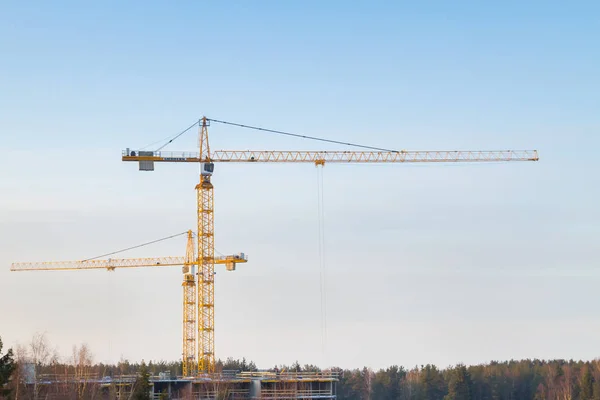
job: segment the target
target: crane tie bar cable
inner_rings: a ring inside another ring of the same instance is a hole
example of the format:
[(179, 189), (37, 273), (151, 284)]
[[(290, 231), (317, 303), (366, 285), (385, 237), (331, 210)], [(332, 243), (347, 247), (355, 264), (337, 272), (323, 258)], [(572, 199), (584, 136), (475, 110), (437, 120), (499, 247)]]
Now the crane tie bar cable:
[(172, 137), (170, 136), (164, 139), (153, 142), (147, 145), (140, 148), (140, 150), (143, 150), (149, 147), (167, 140), (167, 142), (155, 151), (159, 151), (188, 131), (199, 123), (197, 120), (196, 122), (189, 127), (187, 128), (183, 131)]
[(145, 246), (159, 242), (186, 234), (187, 234), (187, 231), (184, 232), (176, 234), (163, 238), (148, 242), (138, 245), (127, 248), (109, 253), (104, 254), (91, 258), (85, 259), (80, 262), (84, 262), (112, 255), (130, 250)]
[(266, 132), (295, 137), (337, 144), (356, 147), (373, 150), (399, 153), (399, 151), (376, 147), (363, 145), (359, 144), (339, 141), (297, 134), (275, 130), (264, 128), (246, 125), (225, 121), (207, 118), (208, 121), (240, 127), (250, 129)]
[(174, 140), (178, 138), (185, 133), (195, 126), (198, 125), (198, 121), (196, 121), (196, 122), (183, 131), (178, 134), (171, 139), (166, 143), (157, 149), (156, 151), (160, 151), (161, 150), (169, 144), (173, 142)]

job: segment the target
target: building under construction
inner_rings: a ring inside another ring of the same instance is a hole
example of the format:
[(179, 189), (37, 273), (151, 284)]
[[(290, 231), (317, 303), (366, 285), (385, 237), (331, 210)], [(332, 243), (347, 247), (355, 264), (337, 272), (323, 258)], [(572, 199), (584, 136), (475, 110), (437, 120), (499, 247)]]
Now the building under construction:
[[(150, 377), (150, 390), (152, 399), (162, 400), (171, 399), (189, 400), (194, 399), (217, 400), (266, 399), (274, 400), (295, 399), (336, 399), (336, 384), (338, 380), (337, 372), (326, 371), (322, 372), (279, 372), (265, 371), (247, 372), (225, 371), (217, 374), (206, 374), (191, 378), (171, 377), (169, 373), (162, 373), (157, 376)], [(36, 392), (35, 397), (49, 399), (69, 399), (71, 394), (77, 393), (77, 398), (95, 398), (116, 400), (121, 399), (129, 399), (135, 388), (137, 376), (133, 375), (124, 375), (111, 377), (64, 375), (40, 375), (39, 378), (25, 379), (25, 385)]]

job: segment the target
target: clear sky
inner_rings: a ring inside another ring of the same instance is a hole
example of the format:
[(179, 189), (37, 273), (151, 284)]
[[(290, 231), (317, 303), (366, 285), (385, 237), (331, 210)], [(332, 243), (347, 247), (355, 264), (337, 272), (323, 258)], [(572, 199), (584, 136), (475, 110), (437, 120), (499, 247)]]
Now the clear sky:
[[(228, 2), (35, 2), (0, 3), (0, 335), (8, 346), (27, 342), (35, 332), (45, 332), (61, 354), (69, 354), (72, 344), (89, 343), (97, 361), (178, 359), (181, 352), (181, 269), (10, 273), (12, 261), (79, 259), (91, 257), (194, 228), (196, 165), (157, 165), (155, 173), (139, 173), (136, 165), (120, 162), (121, 149), (140, 147), (177, 133), (202, 116), (393, 149), (538, 149), (540, 162), (475, 165), (329, 165), (323, 170), (327, 323), (325, 352), (321, 347), (317, 171), (312, 165), (217, 165), (215, 174), (216, 248), (222, 253), (245, 251), (251, 260), (232, 274), (218, 269), (216, 288), (216, 356), (246, 357), (265, 367), (294, 361), (346, 367), (470, 363), (525, 357), (591, 359), (599, 356), (598, 263), (600, 228), (598, 161), (600, 117), (600, 6), (598, 2), (518, 1), (498, 2)], [(212, 149), (330, 149), (334, 146), (215, 125), (210, 130)], [(181, 238), (122, 254), (128, 256), (183, 255), (186, 241)], [(194, 150), (197, 140), (193, 131), (166, 149)]]

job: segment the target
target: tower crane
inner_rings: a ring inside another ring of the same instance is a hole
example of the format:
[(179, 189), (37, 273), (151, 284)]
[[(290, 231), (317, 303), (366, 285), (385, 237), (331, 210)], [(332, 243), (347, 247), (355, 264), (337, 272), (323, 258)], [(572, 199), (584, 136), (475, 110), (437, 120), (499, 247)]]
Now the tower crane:
[[(186, 252), (185, 257), (173, 256), (137, 258), (129, 258), (93, 259), (74, 261), (26, 262), (17, 262), (11, 264), (11, 271), (57, 271), (105, 269), (109, 271), (126, 268), (153, 267), (163, 267), (182, 266), (183, 278), (182, 286), (183, 290), (183, 318), (182, 329), (183, 333), (182, 348), (182, 372), (185, 377), (193, 374), (196, 355), (196, 333), (197, 327), (196, 314), (197, 290), (195, 282), (195, 273), (197, 262), (193, 232), (188, 229)], [(249, 260), (244, 253), (214, 257), (212, 263), (225, 265), (228, 271), (234, 271), (238, 263), (245, 263)]]
[[(139, 171), (154, 171), (154, 162), (175, 163), (196, 163), (200, 165), (200, 182), (195, 186), (197, 199), (197, 244), (192, 244), (192, 235), (188, 234), (188, 245), (185, 258), (139, 259), (129, 266), (149, 266), (146, 264), (175, 265), (184, 265), (184, 314), (183, 367), (184, 375), (190, 375), (196, 372), (213, 372), (215, 364), (214, 323), (214, 266), (221, 263), (246, 262), (245, 256), (238, 257), (239, 260), (214, 257), (214, 203), (212, 177), (215, 163), (312, 163), (318, 166), (323, 166), (327, 163), (436, 163), (483, 162), (539, 161), (537, 150), (465, 151), (395, 151), (297, 135), (248, 126), (203, 117), (198, 121), (199, 129), (199, 152), (187, 152), (147, 151), (125, 149), (122, 153), (122, 162), (139, 162)], [(226, 124), (335, 143), (362, 147), (369, 150), (354, 151), (210, 151), (208, 129), (210, 122)], [(111, 259), (105, 263), (99, 262), (97, 268), (126, 267)], [(64, 269), (90, 269), (90, 266), (78, 268), (79, 264), (67, 264)], [(197, 311), (197, 321), (191, 316)], [(23, 266), (21, 270), (33, 270)], [(38, 269), (49, 264), (40, 264)], [(198, 332), (192, 331), (195, 325)], [(193, 254), (196, 247), (198, 254)], [(198, 288), (197, 297), (194, 291)], [(197, 265), (198, 271), (193, 270)]]

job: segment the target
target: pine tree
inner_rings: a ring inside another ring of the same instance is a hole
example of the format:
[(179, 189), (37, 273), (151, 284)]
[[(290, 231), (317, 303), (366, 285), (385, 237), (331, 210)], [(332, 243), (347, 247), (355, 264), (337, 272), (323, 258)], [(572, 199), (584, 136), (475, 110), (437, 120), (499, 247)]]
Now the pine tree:
[(419, 377), (420, 387), (420, 393), (419, 400), (438, 400), (443, 398), (445, 393), (445, 386), (443, 377), (440, 371), (433, 365), (427, 365), (421, 369)]
[(600, 400), (600, 380), (595, 380), (593, 383), (593, 400)]
[(362, 382), (361, 375), (359, 370), (343, 370), (339, 378), (340, 379), (337, 391), (337, 396), (338, 400), (362, 400)]
[(301, 372), (302, 370), (302, 369), (298, 361), (296, 361), (289, 367), (290, 372)]
[(594, 380), (589, 368), (586, 368), (584, 373), (581, 379), (581, 389), (580, 400), (594, 400), (593, 392), (593, 388)]
[(469, 373), (464, 365), (459, 365), (454, 369), (450, 372), (450, 378), (448, 384), (448, 394), (443, 398), (446, 400), (471, 400), (472, 396), (472, 383), (471, 378)]
[(248, 364), (248, 371), (253, 372), (257, 371), (258, 369), (256, 365), (253, 361), (250, 361)]
[(151, 400), (150, 389), (151, 391), (150, 375), (147, 366), (143, 360), (138, 372), (138, 376), (135, 381), (132, 396), (133, 400)]
[(8, 396), (10, 393), (10, 389), (5, 388), (12, 374), (16, 367), (13, 357), (12, 349), (9, 349), (4, 356), (1, 355), (2, 353), (3, 344), (1, 338), (0, 339), (0, 397)]
[(534, 396), (534, 400), (546, 400), (547, 398), (547, 392), (546, 388), (543, 383), (540, 383), (537, 388), (536, 392)]
[(398, 400), (401, 396), (401, 387), (402, 379), (406, 376), (406, 371), (402, 368), (395, 365), (385, 370), (381, 369), (374, 375), (372, 385), (372, 398), (379, 400)]

